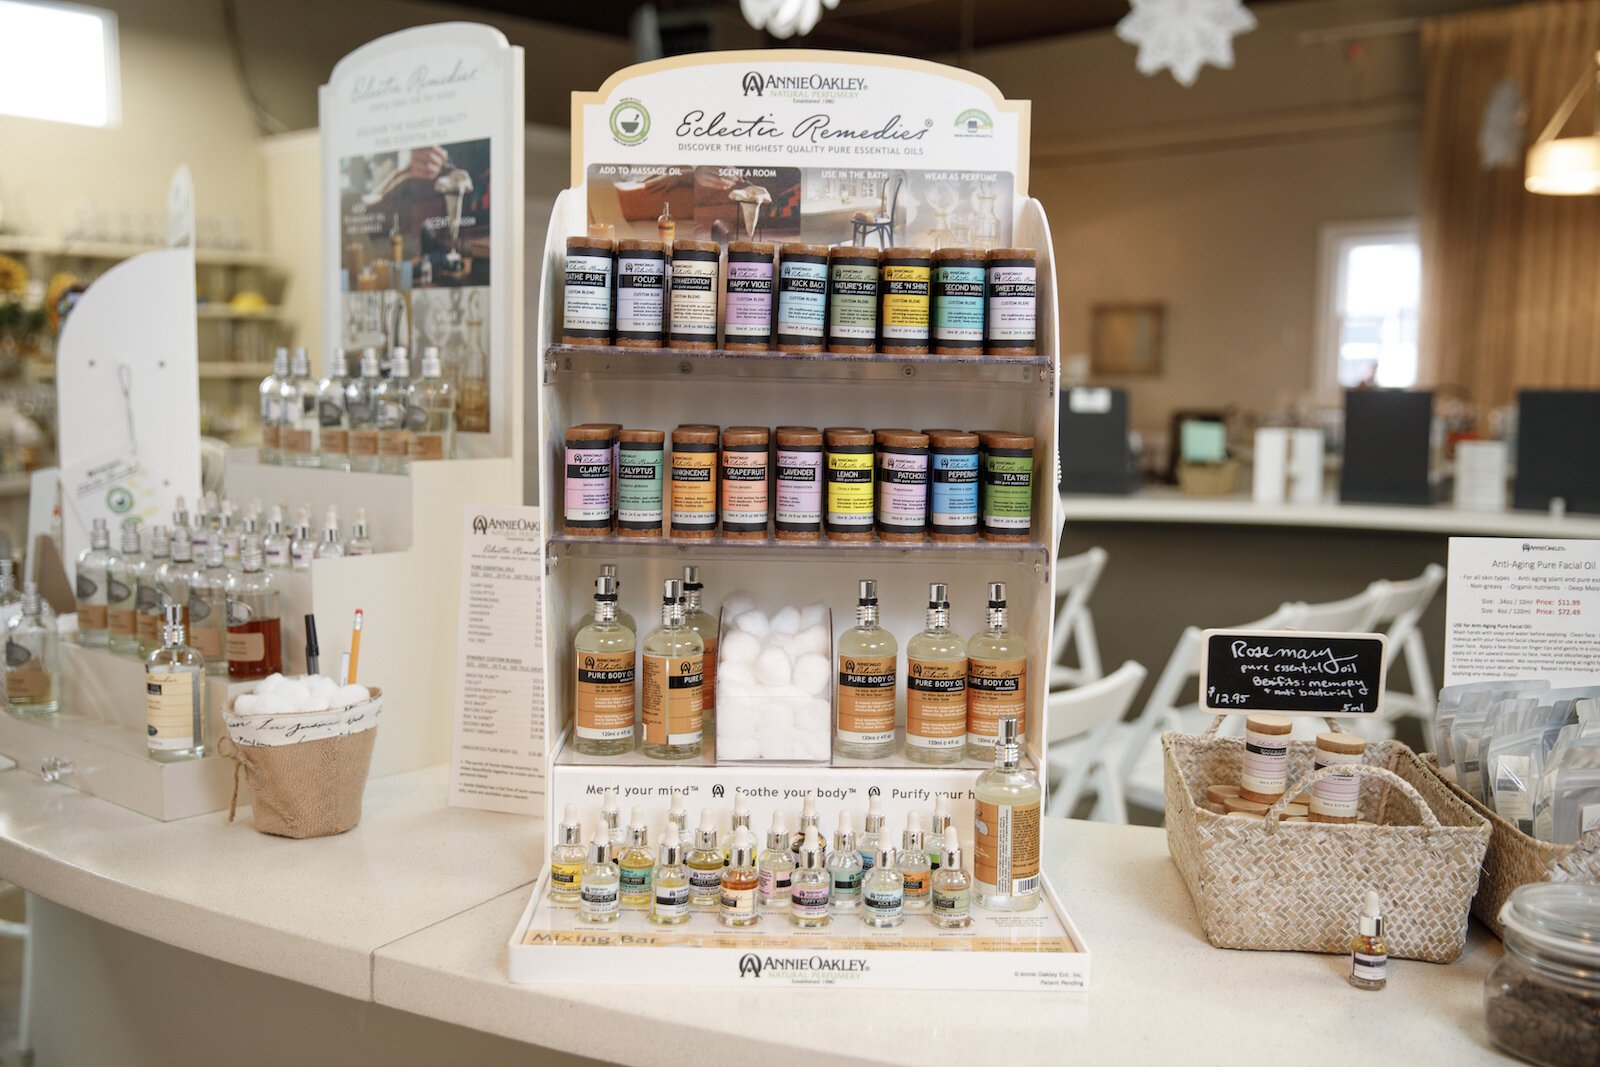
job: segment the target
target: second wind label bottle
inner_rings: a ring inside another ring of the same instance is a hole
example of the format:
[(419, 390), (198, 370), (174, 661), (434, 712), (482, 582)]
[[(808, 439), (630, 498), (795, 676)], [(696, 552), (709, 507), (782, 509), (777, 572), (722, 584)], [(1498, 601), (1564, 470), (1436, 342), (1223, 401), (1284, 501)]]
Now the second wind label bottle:
[(647, 757), (671, 760), (694, 758), (702, 753), (703, 707), (703, 640), (684, 625), (685, 612), (681, 581), (670, 578), (663, 583), (661, 626), (649, 634), (643, 643), (641, 699), (644, 734), (643, 752)]
[(895, 701), (898, 649), (893, 635), (879, 625), (879, 607), (875, 580), (860, 580), (855, 626), (840, 635), (838, 649), (836, 751), (842, 756), (871, 759), (883, 758), (892, 754), (895, 742)]

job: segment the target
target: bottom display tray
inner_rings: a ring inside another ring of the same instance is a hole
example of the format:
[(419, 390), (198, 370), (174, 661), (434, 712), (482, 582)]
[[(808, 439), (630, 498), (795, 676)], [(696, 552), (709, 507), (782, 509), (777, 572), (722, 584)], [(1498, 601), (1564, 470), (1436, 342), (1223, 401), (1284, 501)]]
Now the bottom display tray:
[(784, 912), (763, 912), (757, 926), (740, 928), (723, 927), (714, 910), (694, 911), (688, 922), (674, 927), (653, 924), (642, 910), (625, 910), (613, 924), (591, 924), (579, 920), (577, 906), (548, 900), (546, 868), (509, 942), (509, 979), (515, 983), (653, 984), (670, 982), (709, 985), (773, 984), (789, 987), (1037, 990), (1080, 992), (1088, 989), (1090, 953), (1047, 878), (1042, 880), (1044, 898), (1034, 911), (992, 912), (974, 907), (970, 927), (949, 930), (935, 925), (927, 914), (908, 914), (902, 927), (884, 929), (866, 926), (857, 913), (836, 915), (821, 929), (794, 928)]

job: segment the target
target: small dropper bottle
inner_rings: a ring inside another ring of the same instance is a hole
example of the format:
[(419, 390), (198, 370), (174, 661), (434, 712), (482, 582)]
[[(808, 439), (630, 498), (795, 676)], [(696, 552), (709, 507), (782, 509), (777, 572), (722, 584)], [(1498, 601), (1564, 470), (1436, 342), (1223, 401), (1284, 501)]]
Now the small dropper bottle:
[(617, 862), (617, 858), (626, 843), (626, 833), (620, 822), (620, 808), (616, 791), (608, 789), (603, 792), (600, 813), (601, 821), (612, 849), (611, 853), (612, 863)]
[(759, 876), (752, 862), (755, 845), (754, 837), (746, 830), (740, 830), (732, 836), (729, 865), (722, 873), (719, 917), (724, 926), (739, 927), (755, 925), (759, 919), (757, 904)]
[(898, 866), (898, 856), (890, 835), (884, 832), (879, 835), (873, 868), (865, 875), (863, 885), (864, 923), (869, 926), (883, 928), (900, 926), (904, 921), (904, 882)]
[(619, 874), (612, 857), (604, 826), (597, 826), (592, 840), (588, 863), (584, 866), (581, 876), (579, 918), (583, 922), (598, 923), (616, 922), (620, 913)]
[(275, 503), (269, 510), (266, 531), (262, 540), (264, 563), (265, 567), (270, 570), (287, 569), (290, 565), (290, 553), (291, 539), (284, 530), (283, 519), (283, 508)]
[(941, 927), (958, 928), (970, 925), (972, 879), (965, 871), (958, 830), (952, 825), (943, 832), (941, 866), (932, 874), (931, 908), (933, 921)]
[(760, 854), (758, 866), (760, 883), (759, 888), (760, 905), (766, 909), (788, 910), (790, 891), (795, 864), (790, 849), (789, 837), (784, 817), (781, 811), (775, 811), (767, 839), (767, 847)]
[(899, 859), (905, 893), (903, 903), (906, 913), (924, 912), (930, 909), (931, 872), (922, 825), (922, 816), (920, 812), (912, 812), (908, 817), (907, 826), (903, 834)]
[(658, 847), (657, 864), (653, 871), (652, 900), (649, 918), (653, 923), (664, 925), (680, 925), (688, 922), (690, 915), (690, 886), (688, 870), (682, 860), (682, 841), (669, 824), (668, 832), (661, 836)]
[(581, 842), (582, 827), (578, 819), (575, 804), (566, 804), (559, 827), (557, 843), (552, 847), (550, 858), (551, 873), (548, 892), (551, 899), (564, 902), (575, 902), (580, 896), (582, 874), (588, 855)]
[(823, 846), (818, 832), (813, 828), (807, 833), (799, 851), (799, 863), (793, 873), (791, 887), (790, 916), (793, 926), (804, 928), (817, 928), (827, 926), (829, 922), (830, 879), (823, 860)]
[(317, 543), (313, 537), (308, 508), (302, 507), (298, 511), (290, 548), (292, 570), (308, 571), (315, 556)]
[(730, 831), (723, 838), (721, 844), (725, 865), (730, 862), (733, 839), (741, 829), (750, 833), (752, 841), (756, 840), (752, 825), (752, 818), (747, 797), (742, 791), (736, 790), (731, 821)]
[(369, 533), (369, 529), (364, 508), (356, 508), (351, 534), (345, 545), (344, 555), (353, 557), (364, 556), (373, 554), (373, 546)]
[(792, 837), (791, 850), (798, 864), (800, 850), (804, 843), (805, 838), (809, 833), (816, 832), (821, 839), (820, 817), (817, 808), (814, 794), (808, 793), (804, 799), (798, 830)]
[(940, 795), (936, 797), (931, 829), (927, 838), (927, 852), (932, 870), (938, 870), (942, 863), (944, 834), (953, 822), (946, 796)]
[(667, 817), (669, 831), (680, 839), (688, 835), (685, 795), (681, 790), (669, 790), (669, 805)]
[(1368, 890), (1359, 923), (1359, 934), (1351, 941), (1351, 971), (1348, 979), (1351, 985), (1363, 990), (1380, 990), (1386, 987), (1388, 948), (1383, 938), (1384, 925), (1380, 898), (1376, 892)]
[(699, 828), (695, 831), (694, 846), (688, 854), (686, 862), (689, 872), (691, 903), (696, 908), (709, 910), (718, 906), (720, 899), (721, 877), (725, 862), (724, 854), (719, 848), (714, 816), (710, 808), (704, 808), (700, 815)]
[(854, 912), (860, 908), (862, 883), (864, 872), (861, 856), (857, 849), (852, 817), (847, 810), (840, 813), (834, 840), (834, 849), (827, 855), (826, 863), (831, 883), (831, 907), (836, 912)]
[(327, 511), (319, 542), (315, 551), (315, 559), (331, 558), (342, 558), (345, 551), (341, 542), (339, 522), (336, 509), (330, 506)]
[(652, 874), (656, 859), (648, 844), (648, 826), (644, 819), (642, 807), (632, 808), (632, 818), (628, 829), (629, 841), (618, 858), (622, 903), (625, 908), (647, 909), (651, 906), (652, 888)]
[(869, 800), (869, 806), (865, 821), (864, 831), (857, 837), (857, 848), (860, 853), (864, 872), (870, 871), (876, 862), (877, 849), (880, 838), (884, 833), (885, 818), (882, 811), (881, 798), (873, 795)]

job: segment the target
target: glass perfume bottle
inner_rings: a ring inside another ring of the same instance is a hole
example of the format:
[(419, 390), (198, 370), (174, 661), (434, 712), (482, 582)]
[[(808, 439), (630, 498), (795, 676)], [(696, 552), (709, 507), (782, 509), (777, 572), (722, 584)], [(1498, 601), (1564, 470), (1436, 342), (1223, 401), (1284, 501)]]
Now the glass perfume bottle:
[(226, 675), (228, 671), (226, 655), (227, 617), (227, 583), (230, 573), (224, 562), (223, 549), (221, 543), (213, 543), (208, 547), (206, 560), (194, 569), (188, 578), (188, 640), (204, 658), (206, 673), (213, 675)]
[(290, 567), (291, 538), (284, 530), (283, 511), (281, 506), (275, 504), (270, 508), (265, 533), (262, 539), (264, 566), (271, 570), (281, 570)]
[(604, 828), (597, 827), (592, 840), (588, 863), (583, 867), (580, 878), (579, 920), (591, 923), (608, 923), (617, 921), (620, 913), (619, 871), (612, 861), (611, 847)]
[(703, 608), (703, 587), (697, 566), (684, 566), (685, 626), (699, 636), (703, 642), (702, 732), (711, 732), (714, 728), (715, 702), (715, 683), (719, 636), (717, 619)]
[(395, 346), (391, 355), (389, 376), (379, 381), (373, 393), (374, 403), (374, 416), (378, 432), (379, 472), (402, 475), (408, 469), (409, 435), (405, 419), (411, 382), (409, 355), (405, 346)]
[(374, 549), (364, 508), (357, 508), (351, 530), (351, 535), (345, 543), (344, 550), (345, 555), (352, 557), (371, 555)]
[(605, 790), (602, 795), (600, 814), (602, 827), (611, 846), (611, 860), (615, 864), (627, 842), (626, 830), (621, 826), (619, 801), (615, 790)]
[(20, 717), (41, 717), (55, 714), (59, 709), (59, 675), (60, 665), (59, 638), (54, 614), (40, 596), (36, 583), (25, 583), (19, 614), (9, 620), (7, 627), (6, 658), (6, 698), (10, 712)]
[(644, 910), (650, 908), (652, 896), (652, 874), (656, 858), (648, 843), (648, 826), (645, 822), (642, 809), (636, 806), (632, 810), (631, 820), (628, 830), (628, 843), (618, 857), (622, 907)]
[(909, 640), (906, 653), (906, 758), (926, 765), (959, 763), (965, 756), (967, 719), (967, 645), (949, 626), (950, 607), (945, 583), (931, 583), (925, 629)]
[(169, 602), (164, 608), (164, 643), (145, 659), (148, 755), (155, 760), (167, 762), (203, 757), (207, 749), (206, 696), (206, 663), (202, 653), (186, 644), (182, 605)]
[(229, 677), (234, 680), (253, 679), (281, 672), (283, 667), (279, 591), (271, 576), (262, 571), (262, 550), (259, 541), (251, 540), (242, 546), (242, 571), (230, 574), (226, 587), (226, 604), (228, 631), (225, 643)]
[(717, 835), (714, 816), (710, 808), (701, 811), (699, 825), (695, 833), (693, 845), (686, 858), (690, 883), (691, 904), (698, 909), (709, 909), (717, 907), (720, 901), (721, 880), (724, 867), (724, 853), (717, 846)]
[(988, 585), (987, 627), (969, 639), (967, 690), (968, 706), (966, 756), (987, 761), (992, 759), (999, 717), (1006, 715), (1016, 716), (1020, 736), (1026, 735), (1027, 644), (1008, 629), (1005, 583), (993, 582)]
[(490, 420), (490, 410), (485, 355), (474, 342), (469, 342), (470, 348), (459, 384), (457, 408), (457, 430), (461, 432), (488, 432)]
[(807, 833), (799, 851), (800, 860), (793, 872), (790, 890), (790, 920), (794, 926), (802, 928), (819, 928), (829, 925), (830, 876), (824, 865), (822, 840), (814, 828)]
[(854, 912), (860, 908), (864, 867), (857, 845), (851, 815), (847, 810), (840, 813), (834, 840), (834, 847), (825, 858), (830, 881), (830, 906), (836, 912)]
[(974, 892), (979, 905), (990, 910), (1007, 911), (1033, 910), (1039, 903), (1041, 785), (1035, 773), (1021, 765), (1019, 720), (1011, 714), (999, 718), (999, 736), (994, 749), (994, 766), (979, 776), (975, 788)]
[(931, 869), (937, 871), (941, 866), (944, 847), (944, 835), (953, 822), (947, 799), (943, 794), (936, 797), (931, 827), (927, 836), (927, 852)]
[(820, 820), (814, 794), (807, 793), (804, 799), (797, 832), (791, 835), (791, 851), (798, 865), (799, 853), (808, 834), (815, 832), (820, 840), (824, 838), (820, 826)]
[(316, 398), (319, 428), (318, 435), (318, 463), (323, 469), (348, 470), (350, 461), (346, 409), (347, 389), (350, 381), (348, 359), (344, 349), (335, 347), (326, 363), (327, 374), (318, 382)]
[(972, 887), (972, 879), (965, 870), (958, 832), (952, 825), (943, 834), (941, 864), (932, 876), (931, 907), (933, 921), (941, 927), (956, 928), (969, 926), (971, 922), (970, 910)]
[(895, 713), (897, 672), (897, 645), (894, 636), (880, 626), (876, 582), (866, 578), (859, 583), (856, 625), (842, 633), (837, 641), (838, 673), (835, 751), (840, 756), (877, 760), (893, 754), (895, 743)]
[(142, 658), (160, 646), (162, 625), (164, 614), (162, 610), (162, 595), (159, 579), (161, 568), (170, 561), (170, 540), (166, 526), (155, 524), (151, 529), (149, 554), (140, 562), (135, 578), (136, 636), (138, 653)]
[(668, 253), (670, 254), (672, 244), (675, 239), (676, 222), (671, 213), (669, 203), (664, 200), (662, 204), (662, 210), (657, 220), (657, 239), (667, 246)]
[(574, 804), (565, 804), (556, 842), (552, 847), (549, 858), (550, 874), (548, 894), (552, 900), (567, 903), (575, 902), (580, 898), (582, 874), (588, 855), (581, 841), (582, 828)]
[(405, 423), (410, 434), (408, 458), (412, 462), (454, 459), (455, 445), (456, 395), (453, 385), (443, 377), (439, 353), (437, 347), (430, 346), (424, 349), (420, 378), (413, 380), (408, 396)]
[(194, 571), (193, 558), (189, 531), (180, 528), (174, 531), (170, 551), (170, 559), (163, 563), (157, 571), (157, 582), (161, 595), (163, 626), (161, 632), (164, 636), (165, 604), (175, 604), (181, 608), (186, 633), (189, 626), (188, 612), (189, 602), (189, 583)]
[(327, 511), (319, 540), (314, 553), (315, 559), (341, 558), (344, 556), (344, 547), (342, 543), (340, 526), (336, 509), (330, 506)]
[(882, 811), (881, 798), (877, 796), (869, 797), (869, 805), (864, 824), (864, 830), (857, 838), (857, 847), (862, 860), (863, 871), (870, 871), (875, 864), (878, 844), (885, 834), (885, 818)]
[(138, 522), (129, 518), (122, 526), (120, 548), (115, 560), (107, 569), (107, 614), (108, 642), (112, 652), (127, 655), (136, 654), (138, 650), (136, 622), (137, 580), (139, 569), (143, 563)]
[(282, 388), (289, 375), (289, 356), (287, 347), (279, 347), (275, 350), (272, 372), (263, 378), (259, 386), (259, 411), (261, 426), (261, 441), (258, 454), (261, 464), (281, 464), (280, 432), (282, 408)]
[(280, 439), (284, 464), (300, 467), (316, 467), (320, 464), (318, 439), (320, 427), (318, 404), (318, 383), (311, 377), (308, 352), (304, 347), (296, 347), (292, 352), (290, 379), (283, 388), (283, 412)]
[(736, 788), (730, 830), (722, 838), (720, 844), (725, 866), (730, 862), (733, 838), (742, 830), (750, 834), (753, 843), (756, 839), (752, 824), (752, 817), (746, 795)]
[(898, 853), (904, 891), (903, 907), (908, 914), (929, 911), (932, 872), (927, 854), (921, 814), (913, 811), (908, 818), (907, 826), (902, 836), (902, 850)]
[(89, 647), (105, 647), (109, 646), (108, 599), (109, 579), (108, 570), (117, 559), (110, 547), (110, 534), (105, 518), (95, 518), (91, 524), (89, 546), (79, 554), (75, 568), (76, 580), (77, 618), (80, 644)]
[(670, 832), (660, 838), (657, 855), (657, 863), (652, 876), (652, 892), (649, 918), (651, 922), (663, 925), (678, 925), (688, 922), (690, 915), (690, 884), (688, 868), (683, 863), (681, 838)]
[(734, 927), (751, 926), (758, 922), (757, 900), (759, 881), (759, 874), (752, 861), (755, 844), (754, 837), (746, 830), (735, 832), (731, 843), (729, 865), (722, 871), (721, 890), (719, 904), (719, 918), (723, 925)]
[[(620, 580), (618, 576), (617, 567), (613, 564), (603, 564), (598, 575), (612, 579), (618, 600), (615, 610), (615, 618), (618, 623), (632, 633), (637, 634), (637, 626), (633, 616), (620, 606)], [(584, 615), (579, 624), (579, 629), (592, 624), (596, 618), (591, 606), (591, 610)]]
[(685, 627), (681, 582), (675, 579), (665, 580), (660, 626), (646, 637), (642, 646), (642, 719), (644, 730), (643, 754), (654, 759), (679, 760), (702, 755), (702, 720), (703, 642), (699, 636)]
[(760, 906), (767, 909), (787, 909), (795, 864), (790, 849), (790, 842), (783, 814), (779, 811), (773, 813), (773, 821), (767, 837), (766, 848), (760, 852), (758, 863), (759, 883), (758, 895)]
[[(178, 529), (188, 529), (192, 547), (196, 547), (203, 553), (210, 543), (217, 506), (216, 493), (208, 491), (199, 501), (189, 524), (174, 522), (170, 535), (172, 539), (176, 539)], [(157, 644), (160, 642), (158, 625)]]
[[(241, 535), (239, 526), (235, 522), (235, 507), (231, 500), (223, 500), (215, 515), (215, 520), (210, 535), (222, 545), (225, 561), (237, 561), (240, 554), (239, 548)], [(209, 548), (210, 540), (203, 540), (195, 552), (195, 558), (203, 559), (205, 551)]]
[(582, 628), (574, 640), (574, 749), (584, 755), (613, 756), (633, 752), (636, 731), (635, 694), (636, 650), (634, 633), (615, 620), (616, 598), (615, 579), (603, 576), (596, 578), (592, 622)]
[(376, 421), (375, 392), (380, 381), (380, 368), (376, 348), (368, 347), (363, 352), (359, 365), (360, 375), (346, 385), (346, 415), (350, 471), (376, 473), (380, 468), (379, 445), (379, 431)]
[(866, 925), (881, 928), (897, 927), (904, 922), (904, 883), (899, 869), (897, 852), (888, 834), (882, 833), (877, 845), (874, 865), (863, 878), (863, 920)]
[(1359, 922), (1359, 933), (1351, 942), (1351, 970), (1347, 981), (1357, 988), (1367, 990), (1382, 990), (1386, 985), (1388, 948), (1383, 936), (1383, 922), (1381, 900), (1376, 892), (1368, 890)]
[(17, 586), (15, 572), (15, 561), (8, 559), (0, 559), (0, 614), (9, 614), (8, 609), (15, 605), (20, 605), (21, 593)]

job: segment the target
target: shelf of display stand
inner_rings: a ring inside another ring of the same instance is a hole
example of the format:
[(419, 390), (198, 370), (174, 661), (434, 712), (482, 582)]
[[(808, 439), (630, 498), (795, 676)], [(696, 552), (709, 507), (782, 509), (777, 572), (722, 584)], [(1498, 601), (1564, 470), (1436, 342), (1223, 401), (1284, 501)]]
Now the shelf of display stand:
[(974, 356), (817, 353), (806, 354), (769, 351), (694, 350), (553, 344), (546, 348), (544, 381), (549, 385), (562, 377), (624, 379), (674, 378), (699, 373), (714, 373), (721, 378), (905, 381), (909, 380), (954, 381), (974, 385), (1055, 390), (1054, 360), (1048, 356)]
[(585, 537), (554, 533), (549, 537), (549, 548), (559, 554), (608, 557), (659, 553), (663, 550), (676, 549), (684, 556), (709, 557), (783, 558), (792, 561), (809, 557), (831, 557), (836, 554), (855, 558), (888, 561), (922, 561), (929, 553), (943, 557), (969, 557), (973, 559), (1044, 563), (1048, 557), (1043, 542), (945, 542), (833, 541), (829, 540), (795, 541), (770, 538), (754, 540), (646, 538)]
[[(976, 774), (994, 766), (991, 759), (980, 760), (965, 758), (958, 762), (946, 764), (929, 764), (912, 761), (905, 757), (904, 729), (897, 730), (896, 750), (889, 756), (877, 759), (861, 759), (834, 754), (827, 761), (750, 760), (718, 763), (715, 753), (714, 724), (712, 731), (706, 735), (702, 755), (691, 759), (667, 760), (646, 757), (638, 744), (631, 752), (610, 756), (598, 756), (579, 753), (572, 746), (570, 729), (562, 734), (554, 763), (559, 766), (582, 767), (646, 767), (660, 770), (675, 767), (700, 769), (718, 767), (743, 770), (765, 768), (816, 769), (886, 771), (966, 772)], [(1036, 767), (1037, 762), (1031, 753), (1024, 753), (1024, 764)]]

